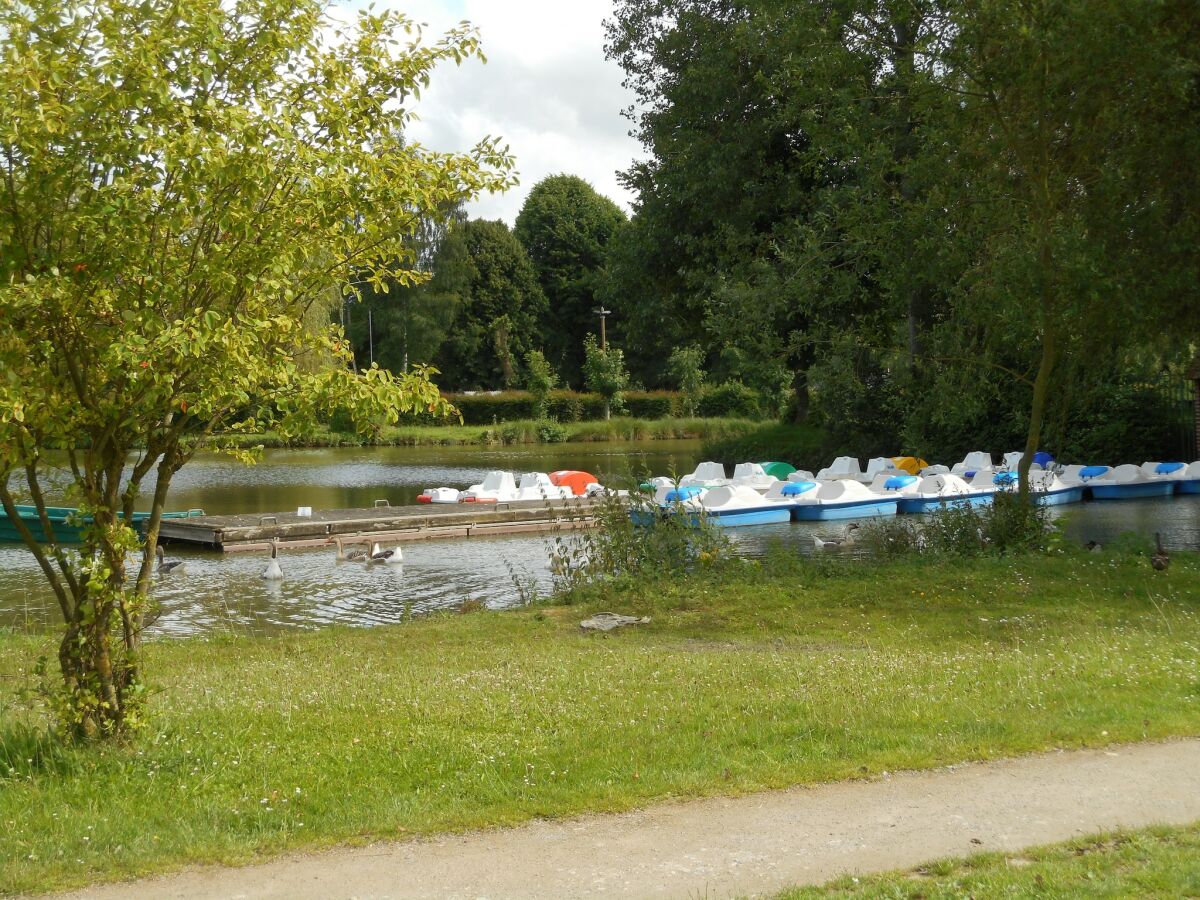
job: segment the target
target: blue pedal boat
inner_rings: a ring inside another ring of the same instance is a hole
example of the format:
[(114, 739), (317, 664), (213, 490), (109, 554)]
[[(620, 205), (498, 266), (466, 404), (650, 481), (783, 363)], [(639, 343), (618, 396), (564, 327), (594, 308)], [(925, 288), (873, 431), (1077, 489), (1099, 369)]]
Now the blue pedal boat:
[(799, 496), (793, 503), (792, 518), (799, 521), (821, 521), (856, 518), (892, 516), (898, 513), (899, 496), (885, 496), (871, 490), (867, 485), (846, 479), (825, 482)]

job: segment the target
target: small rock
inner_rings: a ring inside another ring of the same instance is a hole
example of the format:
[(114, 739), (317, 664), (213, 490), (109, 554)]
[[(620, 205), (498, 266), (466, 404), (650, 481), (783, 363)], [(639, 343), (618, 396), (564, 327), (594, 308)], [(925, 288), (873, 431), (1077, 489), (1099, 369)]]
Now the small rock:
[(605, 612), (597, 614), (580, 622), (580, 628), (585, 632), (609, 632), (621, 627), (630, 625), (647, 624), (651, 621), (649, 617), (635, 617)]

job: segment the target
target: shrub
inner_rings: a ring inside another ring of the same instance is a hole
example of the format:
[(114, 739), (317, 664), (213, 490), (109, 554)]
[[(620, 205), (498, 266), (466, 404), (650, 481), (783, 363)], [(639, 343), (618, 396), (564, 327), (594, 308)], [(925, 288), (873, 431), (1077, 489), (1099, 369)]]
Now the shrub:
[(698, 406), (699, 415), (703, 417), (731, 417), (756, 419), (763, 417), (763, 409), (760, 396), (755, 390), (738, 381), (728, 381), (718, 385), (706, 388), (701, 394)]
[(628, 415), (634, 418), (653, 420), (679, 416), (681, 404), (679, 395), (672, 392), (662, 391), (654, 392), (629, 392), (624, 395), (625, 407)]
[(815, 471), (825, 464), (823, 433), (810, 425), (772, 424), (757, 428), (747, 433), (707, 441), (702, 450), (703, 457), (729, 465), (745, 462), (783, 461), (801, 468)]

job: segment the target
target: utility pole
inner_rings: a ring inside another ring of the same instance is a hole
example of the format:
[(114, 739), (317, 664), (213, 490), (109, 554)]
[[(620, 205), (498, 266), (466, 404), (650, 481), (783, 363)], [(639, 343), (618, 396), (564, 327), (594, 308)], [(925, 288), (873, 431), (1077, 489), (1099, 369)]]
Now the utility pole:
[(601, 343), (601, 349), (606, 351), (607, 347), (606, 338), (606, 320), (607, 316), (611, 315), (612, 311), (601, 306), (592, 312), (600, 317)]

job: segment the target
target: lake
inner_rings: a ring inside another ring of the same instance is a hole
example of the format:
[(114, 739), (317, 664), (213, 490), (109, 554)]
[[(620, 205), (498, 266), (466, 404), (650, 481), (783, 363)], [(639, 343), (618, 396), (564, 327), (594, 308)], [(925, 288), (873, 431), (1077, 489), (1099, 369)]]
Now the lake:
[[(165, 636), (226, 631), (264, 633), (332, 625), (366, 626), (398, 622), (412, 616), (476, 601), (497, 609), (518, 605), (532, 588), (547, 592), (553, 583), (546, 556), (552, 536), (516, 536), (405, 543), (403, 569), (335, 562), (333, 549), (282, 551), (283, 583), (268, 584), (259, 577), (266, 559), (260, 554), (222, 554), (171, 549), (186, 560), (185, 574), (159, 578), (154, 591), (164, 613), (148, 634)], [(173, 509), (202, 508), (211, 514), (271, 513), (309, 506), (316, 508), (366, 507), (383, 498), (393, 505), (410, 504), (422, 489), (435, 486), (466, 487), (481, 480), (488, 470), (543, 471), (582, 469), (607, 478), (692, 471), (700, 455), (699, 441), (654, 441), (490, 447), (351, 448), (267, 451), (261, 464), (248, 467), (220, 455), (202, 455), (176, 475), (168, 506)], [(1172, 549), (1200, 549), (1200, 496), (1153, 500), (1094, 503), (1054, 508), (1071, 540), (1109, 544), (1128, 531), (1150, 540), (1157, 530)], [(0, 626), (39, 631), (56, 624), (57, 608), (31, 555), (20, 545), (0, 544)], [(758, 556), (774, 543), (813, 553), (813, 534), (839, 532), (837, 523), (795, 523), (729, 530), (740, 552)]]

